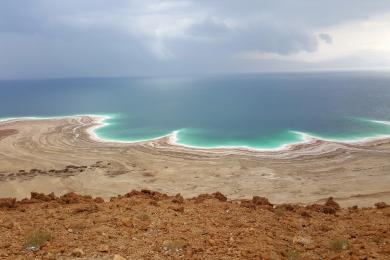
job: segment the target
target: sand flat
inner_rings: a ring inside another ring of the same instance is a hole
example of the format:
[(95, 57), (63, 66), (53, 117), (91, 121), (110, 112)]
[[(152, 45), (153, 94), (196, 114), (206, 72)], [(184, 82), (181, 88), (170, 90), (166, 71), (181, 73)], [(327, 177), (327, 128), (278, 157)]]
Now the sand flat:
[(89, 116), (76, 116), (53, 119), (17, 120), (0, 123), (0, 197), (28, 197), (31, 191), (61, 194), (72, 191), (78, 193), (107, 198), (128, 192), (133, 189), (149, 189), (170, 194), (180, 193), (185, 197), (192, 197), (204, 193), (212, 193), (218, 190), (231, 198), (250, 198), (255, 195), (268, 197), (272, 203), (296, 202), (311, 203), (332, 196), (343, 206), (355, 205), (370, 206), (379, 201), (390, 202), (390, 139), (351, 144), (313, 140), (305, 144), (294, 145), (285, 150), (264, 152), (241, 149), (194, 149), (171, 144), (169, 136), (156, 140), (131, 144), (100, 141), (90, 134), (90, 129), (97, 126), (102, 119)]

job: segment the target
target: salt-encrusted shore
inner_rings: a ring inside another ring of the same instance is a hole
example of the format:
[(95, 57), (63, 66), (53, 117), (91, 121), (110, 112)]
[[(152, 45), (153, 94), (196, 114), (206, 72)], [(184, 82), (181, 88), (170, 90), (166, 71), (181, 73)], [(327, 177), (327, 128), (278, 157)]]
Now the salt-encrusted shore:
[(320, 140), (308, 136), (303, 143), (289, 145), (280, 149), (265, 151), (243, 148), (227, 148), (203, 149), (177, 145), (174, 134), (155, 139), (138, 142), (116, 142), (99, 138), (95, 133), (96, 128), (104, 126), (106, 116), (80, 115), (46, 119), (38, 118), (21, 118), (0, 122), (0, 197), (26, 197), (32, 191), (37, 190), (48, 193), (53, 191), (59, 194), (72, 191), (88, 195), (107, 197), (124, 193), (132, 189), (147, 188), (171, 194), (180, 193), (187, 197), (218, 190), (233, 198), (243, 198), (259, 195), (265, 196), (278, 203), (289, 202), (310, 203), (332, 195), (342, 204), (349, 205), (357, 203), (371, 205), (375, 201), (390, 201), (390, 138), (369, 139), (362, 142), (345, 143)]

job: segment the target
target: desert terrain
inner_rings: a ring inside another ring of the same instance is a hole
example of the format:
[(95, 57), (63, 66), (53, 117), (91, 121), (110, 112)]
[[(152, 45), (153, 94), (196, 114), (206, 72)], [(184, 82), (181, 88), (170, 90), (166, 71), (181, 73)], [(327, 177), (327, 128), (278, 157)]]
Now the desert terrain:
[(147, 190), (141, 190), (111, 198), (109, 202), (98, 197), (82, 196), (71, 193), (58, 197), (53, 194), (32, 193), (30, 198), (19, 201), (12, 199), (0, 199), (0, 259), (108, 259), (112, 260), (135, 259), (285, 259), (293, 260), (308, 259), (390, 259), (390, 232), (389, 228), (390, 208), (385, 202), (377, 203), (374, 208), (364, 208), (352, 207), (344, 210), (330, 197), (325, 203), (304, 206), (289, 204), (272, 205), (266, 198), (256, 196), (247, 200), (228, 200), (222, 193), (203, 194), (187, 200), (179, 194), (171, 196)]
[(89, 116), (79, 116), (53, 119), (15, 120), (0, 123), (0, 259), (202, 259), (390, 259), (390, 144), (388, 139), (351, 144), (328, 142), (312, 139), (303, 144), (291, 146), (284, 150), (267, 152), (242, 149), (194, 149), (173, 144), (171, 136), (146, 142), (134, 143), (105, 142), (97, 138), (91, 130), (100, 126), (102, 119)]

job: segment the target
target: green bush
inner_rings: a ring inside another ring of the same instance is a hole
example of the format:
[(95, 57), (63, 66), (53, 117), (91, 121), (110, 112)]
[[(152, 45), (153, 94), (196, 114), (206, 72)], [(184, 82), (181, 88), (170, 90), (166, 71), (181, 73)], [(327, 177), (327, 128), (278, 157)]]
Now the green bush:
[(51, 239), (51, 234), (47, 231), (39, 229), (33, 231), (26, 236), (24, 246), (25, 249), (33, 251), (37, 251), (47, 242)]
[(289, 250), (286, 252), (286, 256), (288, 260), (301, 260), (302, 258), (299, 253), (300, 252), (298, 252), (294, 250)]
[(349, 245), (348, 240), (344, 239), (338, 239), (330, 241), (330, 248), (335, 251), (339, 251), (348, 249)]

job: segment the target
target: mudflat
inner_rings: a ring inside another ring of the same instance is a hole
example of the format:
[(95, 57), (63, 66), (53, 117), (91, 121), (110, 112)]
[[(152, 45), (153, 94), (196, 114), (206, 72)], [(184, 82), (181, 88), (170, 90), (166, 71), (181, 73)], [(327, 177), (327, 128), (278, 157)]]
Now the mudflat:
[(326, 198), (332, 196), (343, 206), (372, 206), (379, 201), (390, 202), (390, 139), (385, 139), (351, 144), (313, 140), (303, 144), (292, 146), (284, 150), (267, 152), (239, 149), (194, 149), (173, 144), (168, 136), (157, 140), (135, 143), (105, 142), (96, 138), (90, 131), (101, 123), (101, 118), (89, 116), (76, 116), (52, 119), (13, 120), (0, 123), (0, 197), (15, 197), (19, 199), (28, 197), (32, 191), (47, 193), (54, 192), (59, 195), (71, 192), (105, 198), (127, 193), (131, 190), (148, 189), (172, 195), (180, 192), (185, 198), (218, 191), (233, 199), (245, 199), (257, 195), (266, 197), (273, 203), (299, 203), (306, 204), (322, 201)]

